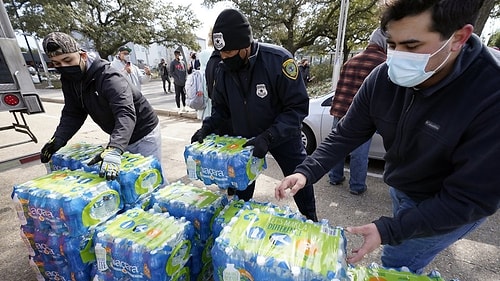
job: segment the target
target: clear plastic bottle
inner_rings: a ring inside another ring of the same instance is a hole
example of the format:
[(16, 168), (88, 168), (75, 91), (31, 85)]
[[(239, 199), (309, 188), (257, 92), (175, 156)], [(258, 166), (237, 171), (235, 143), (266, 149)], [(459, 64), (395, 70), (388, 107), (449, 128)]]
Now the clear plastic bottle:
[(223, 272), (223, 281), (239, 281), (240, 279), (240, 274), (238, 270), (234, 267), (234, 264), (230, 264), (230, 263), (226, 265), (226, 267)]
[(188, 177), (191, 179), (195, 180), (197, 179), (196, 170), (196, 163), (194, 159), (193, 160), (193, 156), (189, 155), (187, 158), (186, 162), (187, 168)]
[(17, 195), (18, 194), (13, 194), (12, 198), (14, 205), (15, 210), (22, 226), (27, 224), (27, 220), (25, 215), (23, 206)]

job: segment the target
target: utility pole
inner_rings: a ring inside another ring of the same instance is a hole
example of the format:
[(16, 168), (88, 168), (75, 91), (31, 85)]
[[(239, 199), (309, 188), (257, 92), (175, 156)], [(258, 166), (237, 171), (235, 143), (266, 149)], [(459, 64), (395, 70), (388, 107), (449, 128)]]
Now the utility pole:
[(334, 57), (334, 61), (332, 77), (332, 90), (336, 90), (337, 84), (340, 74), (340, 70), (343, 64), (343, 53), (345, 37), (345, 33), (349, 4), (349, 0), (341, 0), (341, 4), (338, 28), (336, 41), (336, 45)]

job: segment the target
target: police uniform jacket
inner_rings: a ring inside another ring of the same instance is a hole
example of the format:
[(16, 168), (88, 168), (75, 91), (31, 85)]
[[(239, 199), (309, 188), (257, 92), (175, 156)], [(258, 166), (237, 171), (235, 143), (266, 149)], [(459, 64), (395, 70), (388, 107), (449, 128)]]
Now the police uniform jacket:
[(283, 48), (267, 44), (254, 42), (251, 46), (251, 53), (247, 66), (237, 72), (231, 72), (222, 61), (216, 71), (214, 86), (214, 93), (212, 98), (213, 110), (212, 117), (204, 119), (204, 126), (209, 126), (213, 131), (223, 126), (225, 122), (231, 122), (233, 134), (247, 138), (254, 137), (267, 130), (272, 134), (271, 148), (286, 141), (291, 137), (299, 137), (303, 119), (307, 116), (309, 100), (305, 87), (297, 67), (290, 53)]

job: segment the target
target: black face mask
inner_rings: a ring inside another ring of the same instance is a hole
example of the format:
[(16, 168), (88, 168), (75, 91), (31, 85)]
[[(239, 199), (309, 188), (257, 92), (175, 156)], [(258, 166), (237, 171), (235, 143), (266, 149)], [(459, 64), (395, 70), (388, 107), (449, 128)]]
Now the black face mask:
[(237, 71), (243, 68), (245, 64), (245, 60), (240, 57), (239, 52), (235, 55), (235, 56), (224, 59), (223, 60), (224, 64), (232, 71)]
[(66, 79), (76, 81), (78, 81), (82, 80), (84, 74), (81, 69), (80, 65), (76, 65), (74, 66), (56, 67), (56, 68), (63, 78)]
[(81, 65), (81, 55), (80, 57), (79, 64), (74, 66), (56, 67), (56, 68), (63, 78), (69, 80), (78, 81), (82, 80), (84, 73), (81, 68), (80, 63)]

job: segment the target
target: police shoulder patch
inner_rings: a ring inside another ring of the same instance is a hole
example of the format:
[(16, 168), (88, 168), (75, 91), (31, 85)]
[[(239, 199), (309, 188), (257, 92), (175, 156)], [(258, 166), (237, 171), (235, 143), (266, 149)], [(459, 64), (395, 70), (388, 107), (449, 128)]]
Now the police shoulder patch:
[(291, 79), (296, 80), (298, 76), (298, 68), (294, 60), (292, 59), (287, 59), (282, 65), (282, 71), (285, 75), (286, 76)]

